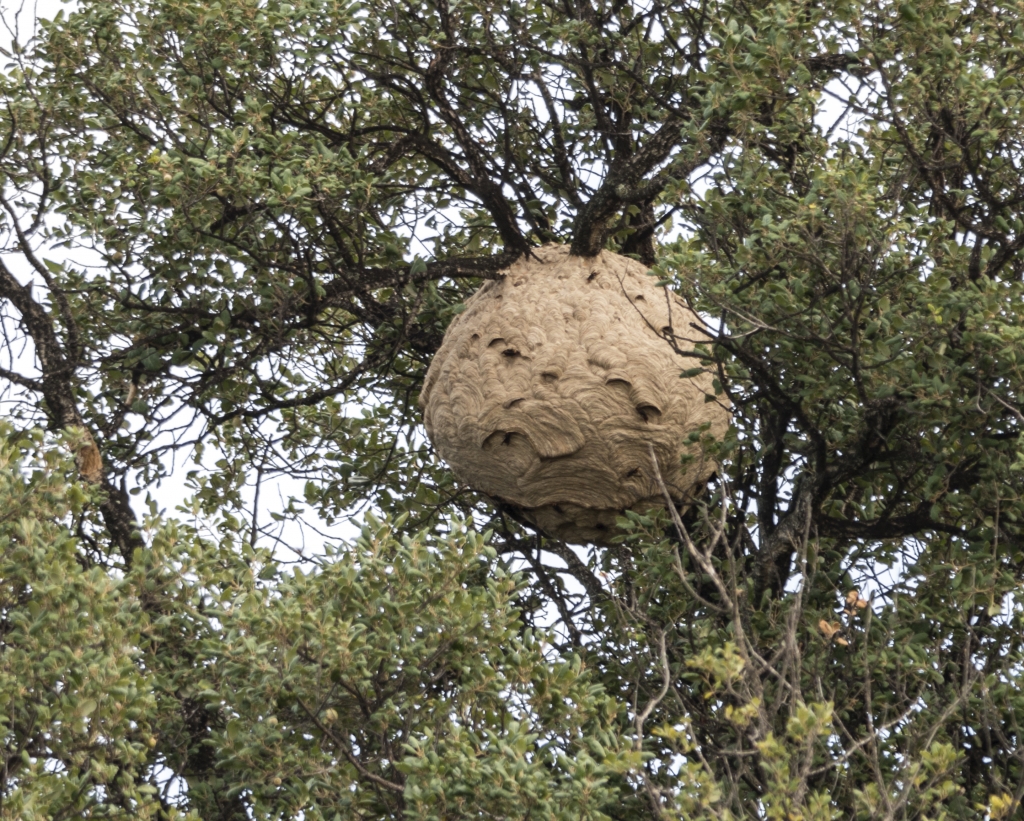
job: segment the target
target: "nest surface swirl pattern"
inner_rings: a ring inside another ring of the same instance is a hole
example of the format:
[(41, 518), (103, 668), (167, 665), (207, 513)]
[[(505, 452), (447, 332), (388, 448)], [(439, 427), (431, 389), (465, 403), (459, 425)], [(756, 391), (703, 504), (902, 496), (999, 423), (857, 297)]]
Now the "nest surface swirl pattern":
[(664, 504), (651, 463), (649, 446), (653, 446), (664, 481), (675, 500), (683, 505), (716, 469), (687, 438), (704, 424), (708, 433), (720, 438), (729, 425), (729, 410), (718, 401), (704, 401), (713, 391), (710, 373), (680, 379), (680, 371), (699, 365), (699, 360), (680, 357), (668, 340), (673, 336), (680, 350), (692, 349), (694, 314), (667, 289), (657, 287), (643, 264), (607, 251), (594, 258), (571, 257), (566, 246), (546, 245), (511, 266), (502, 278), (488, 282), (467, 301), (465, 310), (451, 324), (428, 371), (421, 399), (426, 430), (437, 450), (461, 481), (499, 502), (514, 515), (557, 538), (574, 543), (608, 543), (617, 516), (629, 509), (641, 510)]

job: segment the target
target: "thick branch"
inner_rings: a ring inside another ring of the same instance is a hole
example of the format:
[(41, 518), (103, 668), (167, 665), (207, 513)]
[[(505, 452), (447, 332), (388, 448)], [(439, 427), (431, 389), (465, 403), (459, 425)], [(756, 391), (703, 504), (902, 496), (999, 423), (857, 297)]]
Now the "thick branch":
[(642, 148), (626, 161), (614, 164), (604, 182), (590, 201), (579, 210), (574, 224), (571, 254), (590, 258), (600, 253), (611, 230), (610, 221), (625, 205), (636, 204), (643, 208), (650, 205), (671, 181), (685, 178), (696, 169), (708, 162), (724, 145), (729, 133), (725, 126), (708, 128), (710, 137), (688, 162), (677, 164), (670, 172), (645, 181), (646, 176), (669, 157), (681, 138), (683, 123), (678, 119), (670, 117)]
[(75, 400), (74, 368), (58, 338), (52, 319), (42, 305), (33, 298), (31, 284), (22, 285), (0, 258), (0, 299), (8, 300), (20, 314), (22, 322), (34, 345), (42, 376), (38, 381), (52, 429), (80, 428), (87, 431), (87, 440), (79, 447), (76, 455), (82, 477), (91, 483), (100, 484), (106, 492), (100, 507), (102, 517), (112, 540), (127, 564), (131, 563), (134, 550), (144, 545), (125, 488), (116, 486), (105, 477), (99, 449), (91, 433), (87, 430)]

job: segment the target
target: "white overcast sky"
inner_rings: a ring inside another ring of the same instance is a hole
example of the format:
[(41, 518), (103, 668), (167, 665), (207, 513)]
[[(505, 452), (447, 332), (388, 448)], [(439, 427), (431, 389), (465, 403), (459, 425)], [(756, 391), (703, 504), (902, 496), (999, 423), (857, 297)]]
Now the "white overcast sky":
[(0, 19), (4, 23), (0, 28), (0, 46), (8, 51), (15, 31), (20, 42), (24, 43), (34, 32), (37, 19), (52, 19), (63, 7), (66, 11), (75, 7), (73, 2), (66, 3), (59, 0), (0, 0)]

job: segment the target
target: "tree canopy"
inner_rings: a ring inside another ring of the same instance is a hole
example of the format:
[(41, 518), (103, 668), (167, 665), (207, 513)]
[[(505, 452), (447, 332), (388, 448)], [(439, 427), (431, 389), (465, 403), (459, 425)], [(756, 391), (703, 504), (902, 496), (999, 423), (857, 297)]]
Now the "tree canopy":
[[(83, 0), (12, 50), (0, 81), (0, 380), (4, 385), (0, 465), (0, 818), (37, 818), (1000, 819), (1024, 814), (1024, 601), (1024, 5), (1019, 2), (655, 0), (352, 0)], [(451, 476), (423, 436), (416, 397), (446, 327), (480, 283), (548, 241), (586, 258), (606, 248), (638, 259), (700, 314), (679, 374), (708, 371), (733, 423), (724, 439), (693, 434), (720, 469), (699, 503), (682, 512), (624, 516), (617, 547), (570, 546), (525, 528)], [(187, 487), (180, 506), (165, 503), (173, 483)]]

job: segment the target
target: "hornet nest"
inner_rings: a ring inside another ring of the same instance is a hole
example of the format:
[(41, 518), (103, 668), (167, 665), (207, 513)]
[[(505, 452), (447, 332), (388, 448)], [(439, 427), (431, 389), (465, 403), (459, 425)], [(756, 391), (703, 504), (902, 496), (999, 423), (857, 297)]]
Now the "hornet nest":
[(460, 480), (498, 502), (512, 515), (565, 542), (607, 544), (623, 511), (665, 506), (651, 458), (652, 446), (664, 482), (675, 502), (685, 505), (713, 474), (716, 467), (687, 436), (702, 429), (719, 438), (728, 429), (730, 413), (725, 405), (704, 398), (713, 392), (710, 374), (679, 378), (691, 362), (680, 358), (668, 340), (674, 338), (677, 348), (687, 350), (695, 315), (672, 293), (655, 285), (643, 264), (607, 251), (591, 259), (570, 255), (566, 246), (546, 245), (515, 262), (501, 278), (484, 284), (449, 327), (428, 372), (420, 401), (429, 438)]

